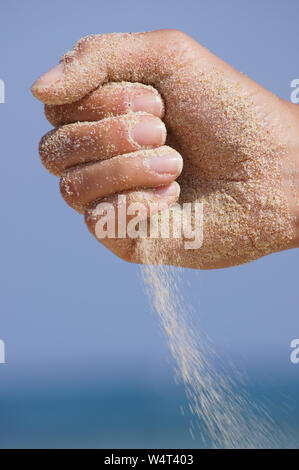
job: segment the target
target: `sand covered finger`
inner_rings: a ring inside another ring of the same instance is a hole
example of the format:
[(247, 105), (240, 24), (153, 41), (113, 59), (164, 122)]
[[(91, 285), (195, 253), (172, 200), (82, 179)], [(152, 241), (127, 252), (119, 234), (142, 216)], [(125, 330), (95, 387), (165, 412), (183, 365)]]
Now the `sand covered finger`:
[(133, 113), (125, 115), (109, 118), (96, 122), (85, 122), (66, 125), (52, 131), (45, 135), (42, 139), (39, 146), (39, 151), (41, 159), (46, 168), (52, 173), (59, 176), (63, 171), (73, 166), (98, 160), (104, 160), (119, 155), (132, 152), (142, 148), (153, 148), (158, 147), (164, 144), (166, 139), (166, 129), (164, 123), (158, 118), (146, 113)]
[(183, 161), (179, 153), (167, 146), (156, 149), (140, 151), (112, 158), (111, 159), (86, 165), (68, 170), (63, 174), (60, 183), (60, 188), (62, 196), (69, 205), (80, 212), (83, 212), (87, 205), (93, 201), (101, 199), (115, 193), (138, 188), (146, 188), (163, 186), (169, 184), (175, 180), (182, 171)]
[(85, 212), (85, 222), (91, 234), (119, 257), (128, 261), (135, 261), (135, 255), (132, 249), (132, 245), (142, 230), (146, 237), (151, 228), (150, 219), (160, 211), (166, 210), (176, 202), (179, 198), (180, 188), (177, 182), (174, 182), (169, 185), (153, 189), (148, 189), (128, 191), (106, 197), (99, 202), (92, 203)]
[[(62, 57), (60, 63), (38, 79), (33, 85), (31, 89), (35, 97), (46, 104), (60, 104), (71, 103), (79, 100), (105, 82), (114, 81), (128, 81), (156, 85), (160, 77), (158, 63), (161, 56), (167, 57), (167, 61), (170, 67), (174, 58), (170, 51), (175, 51), (175, 58), (180, 61), (178, 46), (183, 33), (168, 30), (143, 33), (116, 33), (100, 35), (93, 35), (82, 38), (73, 49)], [(186, 54), (185, 48), (180, 53)]]
[(104, 85), (95, 90), (79, 101), (74, 103), (62, 105), (45, 105), (45, 113), (46, 117), (51, 124), (56, 127), (66, 124), (81, 121), (97, 121), (105, 118), (128, 113), (133, 112), (143, 111), (161, 118), (164, 113), (164, 106), (163, 101), (156, 89), (151, 86), (147, 86), (140, 83), (121, 82), (119, 83), (113, 82)]

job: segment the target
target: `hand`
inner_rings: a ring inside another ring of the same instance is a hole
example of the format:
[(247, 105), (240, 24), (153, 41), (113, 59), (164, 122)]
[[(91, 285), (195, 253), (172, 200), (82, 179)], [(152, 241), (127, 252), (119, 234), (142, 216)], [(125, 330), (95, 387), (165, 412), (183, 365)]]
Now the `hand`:
[[(40, 151), (43, 162), (50, 171), (61, 176), (61, 192), (67, 202), (85, 215), (86, 224), (94, 235), (100, 216), (96, 206), (101, 199), (117, 205), (117, 194), (125, 192), (128, 205), (131, 201), (144, 203), (147, 207), (154, 201), (158, 207), (172, 204), (178, 197), (178, 186), (174, 181), (181, 171), (181, 155), (185, 164), (178, 180), (181, 188), (178, 203), (203, 203), (203, 245), (195, 250), (185, 249), (186, 237), (148, 239), (147, 244), (151, 252), (160, 253), (153, 261), (195, 268), (217, 268), (241, 264), (274, 252), (298, 246), (299, 236), (298, 189), (299, 127), (299, 112), (296, 106), (278, 98), (220, 60), (184, 33), (168, 30), (146, 33), (93, 36), (82, 39), (73, 50), (65, 55), (59, 65), (34, 83), (32, 93), (46, 104), (46, 114), (53, 125), (60, 126), (41, 140)], [(129, 238), (99, 240), (120, 257), (132, 262), (144, 262), (139, 248), (145, 241)], [(152, 88), (142, 87), (149, 99), (132, 108), (133, 95), (138, 95), (142, 85), (118, 82), (137, 82), (154, 87), (164, 99), (168, 146), (164, 146), (166, 134), (162, 124), (163, 110), (159, 97)], [(142, 123), (143, 127), (136, 131), (136, 123)]]

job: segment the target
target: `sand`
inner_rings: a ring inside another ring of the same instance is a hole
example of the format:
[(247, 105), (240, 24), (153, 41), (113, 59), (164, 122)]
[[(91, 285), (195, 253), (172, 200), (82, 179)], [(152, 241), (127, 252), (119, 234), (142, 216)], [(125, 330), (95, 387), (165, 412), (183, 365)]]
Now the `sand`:
[[(224, 365), (221, 358), (217, 356), (213, 345), (201, 327), (198, 318), (200, 314), (198, 306), (194, 309), (189, 299), (183, 270), (167, 266), (161, 266), (146, 264), (141, 267), (141, 273), (150, 304), (154, 310), (158, 313), (163, 331), (175, 364), (174, 371), (176, 381), (184, 384), (188, 404), (188, 408), (182, 408), (183, 414), (189, 417), (189, 431), (195, 443), (199, 442), (206, 448), (277, 448), (285, 441), (287, 446), (292, 446), (290, 434), (286, 437), (277, 425), (263, 404), (252, 401), (247, 391), (246, 381), (234, 367), (228, 367)], [(191, 289), (199, 289), (200, 281), (197, 277), (197, 285), (192, 284)], [(196, 314), (197, 320), (193, 323)]]

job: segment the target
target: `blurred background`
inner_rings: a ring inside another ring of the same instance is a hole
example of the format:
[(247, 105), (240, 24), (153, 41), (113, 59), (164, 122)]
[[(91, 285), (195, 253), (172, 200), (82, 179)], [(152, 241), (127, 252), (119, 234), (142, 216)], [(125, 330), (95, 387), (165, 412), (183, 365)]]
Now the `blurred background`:
[[(167, 448), (201, 447), (204, 443), (190, 437), (188, 417), (181, 415), (180, 406), (186, 407), (184, 388), (174, 382), (171, 359), (156, 315), (151, 310), (143, 290), (138, 267), (119, 260), (93, 239), (85, 227), (81, 216), (68, 208), (59, 195), (57, 180), (40, 165), (37, 149), (39, 138), (51, 128), (43, 116), (42, 105), (31, 96), (29, 87), (38, 76), (57, 63), (59, 57), (81, 37), (88, 34), (173, 28), (185, 31), (217, 55), (282, 98), (289, 99), (291, 80), (299, 78), (298, 59), (298, 26), (299, 4), (297, 0), (224, 0), (190, 1), (84, 0), (19, 1), (1, 2), (0, 25), (0, 77), (6, 84), (5, 104), (0, 104), (1, 237), (0, 292), (0, 336), (6, 346), (6, 364), (0, 364), (0, 448), (29, 447)], [(298, 249), (271, 256), (245, 266), (210, 272), (184, 271), (184, 280), (191, 283), (192, 301), (202, 329), (209, 335), (220, 358), (233, 364), (245, 379), (250, 397), (266, 405), (286, 437), (281, 446), (299, 446), (299, 366), (290, 362), (290, 340), (299, 337)]]

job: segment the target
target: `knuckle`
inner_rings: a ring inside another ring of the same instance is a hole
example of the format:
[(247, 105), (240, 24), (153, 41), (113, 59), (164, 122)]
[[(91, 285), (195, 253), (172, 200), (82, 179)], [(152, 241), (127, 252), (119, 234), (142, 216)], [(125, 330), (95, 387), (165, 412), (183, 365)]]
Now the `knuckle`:
[(61, 176), (59, 184), (60, 193), (64, 200), (68, 203), (75, 203), (77, 200), (76, 194), (76, 190), (74, 180), (69, 173), (65, 173)]
[(55, 157), (55, 148), (53, 144), (53, 137), (56, 131), (54, 129), (49, 132), (43, 136), (39, 143), (38, 151), (42, 163), (49, 172), (55, 174), (53, 175), (59, 176), (60, 172), (60, 168)]
[(66, 64), (71, 64), (76, 58), (80, 57), (89, 51), (94, 48), (96, 42), (98, 42), (99, 35), (89, 35), (84, 37), (83, 37), (78, 41), (77, 42), (73, 48), (65, 54), (63, 56), (61, 60)]
[(175, 62), (180, 61), (184, 61), (188, 58), (189, 60), (193, 60), (193, 49), (194, 51), (193, 39), (189, 35), (182, 31), (178, 30), (170, 30), (165, 30), (165, 42), (167, 46), (166, 54), (171, 60)]
[(44, 110), (44, 112), (45, 116), (49, 123), (56, 127), (57, 126), (63, 123), (62, 121), (63, 115), (63, 110), (65, 105), (45, 105)]
[(78, 190), (76, 182), (76, 178), (73, 177), (67, 174), (65, 174), (61, 177), (59, 186), (60, 188), (60, 193), (64, 200), (68, 205), (79, 213), (84, 214), (86, 208), (84, 202), (81, 200), (80, 193)]
[(41, 139), (39, 143), (39, 155), (42, 162), (44, 166), (48, 169), (49, 151), (49, 138), (53, 133), (53, 131), (50, 131), (50, 132), (44, 135)]
[(165, 32), (167, 39), (167, 40), (172, 41), (177, 41), (175, 42), (184, 41), (182, 42), (188, 41), (190, 40), (190, 36), (184, 32), (180, 30), (174, 29), (167, 29), (163, 30)]
[(39, 154), (42, 161), (43, 163), (45, 161), (48, 153), (48, 145), (49, 136), (54, 133), (51, 130), (50, 132), (44, 135), (41, 139), (39, 143)]
[(98, 41), (100, 37), (99, 35), (88, 35), (83, 37), (76, 43), (75, 50), (79, 52), (84, 52), (88, 50), (94, 46)]

